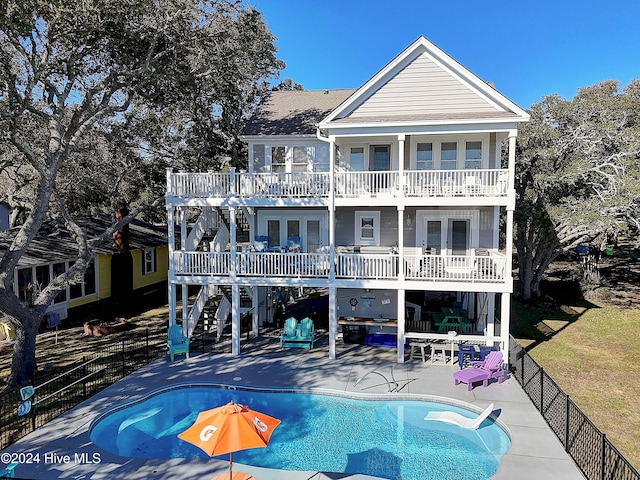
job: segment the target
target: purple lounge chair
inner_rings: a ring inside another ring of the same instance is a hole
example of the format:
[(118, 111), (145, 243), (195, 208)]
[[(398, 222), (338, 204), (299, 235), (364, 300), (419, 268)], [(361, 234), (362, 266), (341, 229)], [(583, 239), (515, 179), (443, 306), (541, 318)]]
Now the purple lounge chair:
[(502, 352), (498, 351), (491, 351), (484, 361), (472, 361), (470, 367), (454, 372), (453, 376), (455, 385), (457, 385), (462, 382), (467, 384), (469, 392), (472, 390), (474, 382), (482, 381), (484, 387), (487, 387), (490, 379), (497, 378), (499, 383), (502, 383), (504, 379), (503, 358)]

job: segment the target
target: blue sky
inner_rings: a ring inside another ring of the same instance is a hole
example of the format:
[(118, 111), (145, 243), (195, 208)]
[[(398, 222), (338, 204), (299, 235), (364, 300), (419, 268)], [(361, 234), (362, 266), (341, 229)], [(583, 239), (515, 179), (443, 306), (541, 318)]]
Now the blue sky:
[(425, 37), (485, 81), (492, 81), (498, 90), (523, 108), (528, 108), (546, 95), (557, 94), (570, 100), (578, 89), (608, 79), (617, 79), (622, 87), (640, 76), (640, 0), (554, 0), (339, 0), (252, 0), (251, 4), (264, 14), (264, 19), (277, 39), (278, 57), (288, 64), (280, 78), (288, 77), (303, 85), (306, 90), (359, 87), (419, 36)]

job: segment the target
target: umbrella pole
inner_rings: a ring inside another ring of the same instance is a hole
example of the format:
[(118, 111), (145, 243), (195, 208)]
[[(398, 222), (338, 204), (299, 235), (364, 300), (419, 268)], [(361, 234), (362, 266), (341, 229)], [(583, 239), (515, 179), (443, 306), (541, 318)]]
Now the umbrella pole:
[(232, 457), (232, 452), (230, 452), (230, 473), (229, 480), (232, 480), (233, 476), (232, 471), (232, 462), (233, 464)]

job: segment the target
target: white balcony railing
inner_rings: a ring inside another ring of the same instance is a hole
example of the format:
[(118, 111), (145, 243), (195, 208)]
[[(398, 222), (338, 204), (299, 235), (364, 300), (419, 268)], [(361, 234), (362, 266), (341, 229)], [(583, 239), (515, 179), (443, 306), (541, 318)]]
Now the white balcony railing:
[[(401, 178), (399, 171), (347, 171), (339, 171), (334, 174), (335, 198), (351, 198), (371, 196), (442, 197), (459, 197), (506, 196), (508, 191), (508, 171), (496, 169), (474, 170), (433, 170), (405, 171)], [(229, 173), (202, 173), (168, 172), (167, 191), (168, 196), (187, 198), (225, 198), (231, 194), (244, 198), (325, 198), (331, 195), (329, 174), (325, 172), (283, 173), (260, 173), (254, 174), (233, 171)]]
[(398, 256), (390, 254), (359, 254), (336, 254), (336, 278), (361, 279), (398, 279)]
[(492, 283), (504, 281), (507, 264), (505, 255), (495, 252), (487, 256), (452, 256), (430, 255), (404, 255), (405, 273), (405, 279), (410, 280), (449, 281), (482, 282), (488, 282)]
[[(399, 265), (404, 265), (404, 275), (407, 280), (443, 282), (477, 282), (494, 283), (506, 281), (507, 257), (493, 250), (489, 256), (405, 255), (402, 263), (398, 254), (335, 253), (335, 277), (341, 279), (352, 279), (389, 280), (398, 279), (400, 272)], [(330, 254), (324, 253), (236, 252), (236, 276), (247, 277), (327, 278), (330, 274)], [(173, 256), (174, 270), (177, 275), (194, 275), (227, 276), (231, 273), (231, 256), (229, 252), (188, 252), (176, 251)]]

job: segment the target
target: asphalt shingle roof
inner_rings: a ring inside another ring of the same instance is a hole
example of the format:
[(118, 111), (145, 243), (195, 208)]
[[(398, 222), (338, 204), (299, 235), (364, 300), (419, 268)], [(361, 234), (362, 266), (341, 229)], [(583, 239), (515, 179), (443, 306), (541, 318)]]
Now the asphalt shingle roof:
[(314, 135), (316, 131), (316, 125), (334, 109), (347, 99), (356, 89), (338, 89), (336, 90), (281, 91), (269, 92), (247, 124), (243, 131), (243, 135)]
[[(52, 222), (46, 222), (31, 243), (27, 251), (20, 259), (19, 266), (40, 265), (57, 261), (74, 260), (78, 254), (78, 249), (75, 240), (64, 227)], [(168, 240), (166, 226), (158, 226), (135, 219), (130, 224), (130, 250), (134, 250), (166, 245)], [(89, 239), (97, 237), (114, 223), (110, 214), (103, 214), (77, 223), (87, 231)], [(14, 228), (8, 231), (0, 232), (0, 259), (9, 247), (18, 229)], [(96, 253), (112, 254), (120, 252), (113, 242), (108, 242), (95, 250)]]

